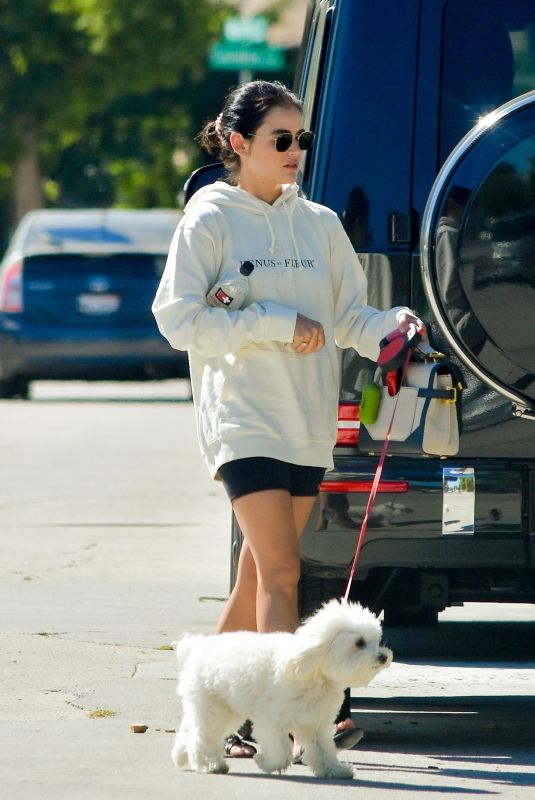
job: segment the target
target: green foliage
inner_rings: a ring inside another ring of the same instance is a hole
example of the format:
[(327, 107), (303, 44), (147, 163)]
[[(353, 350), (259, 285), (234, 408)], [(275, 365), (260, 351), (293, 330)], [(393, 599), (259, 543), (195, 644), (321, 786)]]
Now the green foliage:
[(148, 92), (156, 86), (164, 88), (176, 85), (184, 71), (200, 74), (207, 45), (217, 38), (222, 22), (222, 16), (216, 5), (206, 0), (176, 0), (172, 3), (166, 0), (49, 0), (56, 12), (74, 18), (74, 30), (87, 41), (95, 74), (106, 77), (105, 89), (108, 94), (116, 95), (134, 89), (140, 93)]
[[(224, 0), (91, 0), (0, 0), (0, 246), (4, 244), (16, 164), (22, 153), (24, 130), (37, 131), (44, 201), (51, 206), (175, 206), (186, 176), (205, 158), (193, 138), (206, 119), (216, 114), (229, 87), (237, 82), (238, 73), (209, 71), (206, 64), (209, 47), (219, 38), (224, 19), (237, 11)], [(291, 54), (286, 72), (276, 76), (291, 85), (295, 54)], [(280, 0), (270, 11), (271, 22), (287, 2)], [(273, 74), (254, 76), (272, 78)]]
[(176, 88), (186, 76), (201, 77), (205, 64), (207, 50), (218, 35), (223, 19), (222, 3), (212, 0), (137, 0), (133, 3), (129, 0), (0, 0), (0, 135), (2, 142), (0, 157), (0, 200), (12, 190), (13, 166), (21, 154), (25, 130), (37, 131), (40, 147), (40, 157), (46, 172), (53, 169), (61, 153), (81, 140), (90, 130), (96, 115), (104, 113), (117, 97), (126, 94), (142, 95), (157, 89)]

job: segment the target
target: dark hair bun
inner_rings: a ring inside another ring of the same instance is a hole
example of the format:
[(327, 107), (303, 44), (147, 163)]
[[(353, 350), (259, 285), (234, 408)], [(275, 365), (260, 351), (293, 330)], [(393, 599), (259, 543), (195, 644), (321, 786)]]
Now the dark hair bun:
[(256, 132), (267, 113), (276, 107), (290, 107), (302, 112), (302, 105), (296, 95), (280, 82), (274, 82), (255, 80), (237, 87), (230, 91), (226, 98), (222, 112), (217, 119), (206, 123), (197, 137), (201, 145), (211, 154), (220, 159), (230, 172), (231, 178), (239, 172), (240, 160), (230, 144), (230, 133), (237, 131), (247, 138)]
[(211, 155), (219, 155), (222, 145), (222, 141), (216, 129), (216, 119), (207, 123), (202, 129), (197, 137), (202, 147), (204, 147)]

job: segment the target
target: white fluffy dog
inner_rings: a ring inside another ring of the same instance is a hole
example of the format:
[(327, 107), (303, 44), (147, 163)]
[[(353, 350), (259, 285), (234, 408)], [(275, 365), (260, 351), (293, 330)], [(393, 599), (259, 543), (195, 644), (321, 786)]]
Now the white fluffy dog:
[(178, 643), (179, 679), (177, 693), (181, 700), (183, 716), (173, 747), (172, 758), (178, 766), (206, 772), (228, 772), (228, 767), (223, 757), (223, 740), (248, 718), (253, 720), (255, 737), (259, 745), (255, 763), (265, 772), (281, 772), (290, 765), (292, 758), (290, 732), (305, 750), (307, 762), (315, 776), (347, 779), (353, 776), (352, 766), (338, 761), (333, 738), (333, 723), (340, 706), (344, 687), (365, 686), (382, 669), (390, 665), (393, 653), (381, 645), (381, 625), (372, 613), (358, 604), (333, 599), (324, 605), (293, 634), (240, 632), (208, 636), (185, 634)]

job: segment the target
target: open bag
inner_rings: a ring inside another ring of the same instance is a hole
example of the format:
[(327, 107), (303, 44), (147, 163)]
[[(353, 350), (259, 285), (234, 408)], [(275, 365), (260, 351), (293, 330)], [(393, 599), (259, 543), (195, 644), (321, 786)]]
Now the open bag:
[[(401, 455), (422, 455), (453, 456), (459, 451), (459, 426), (462, 383), (457, 368), (447, 362), (442, 354), (436, 353), (427, 345), (415, 343), (411, 348), (410, 343), (402, 366), (390, 371), (387, 363), (380, 367), (379, 391), (375, 393), (379, 402), (375, 420), (370, 422), (361, 405), (361, 417), (358, 448), (368, 453), (380, 452), (390, 427), (389, 453)], [(390, 380), (393, 375), (397, 376), (397, 387), (396, 380)]]

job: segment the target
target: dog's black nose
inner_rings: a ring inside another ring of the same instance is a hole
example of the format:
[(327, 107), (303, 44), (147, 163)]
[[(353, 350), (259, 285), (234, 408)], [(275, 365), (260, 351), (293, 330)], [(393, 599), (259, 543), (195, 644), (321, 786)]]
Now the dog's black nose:
[(387, 662), (388, 658), (387, 654), (381, 653), (379, 654), (378, 655), (378, 660), (381, 664), (385, 664)]

